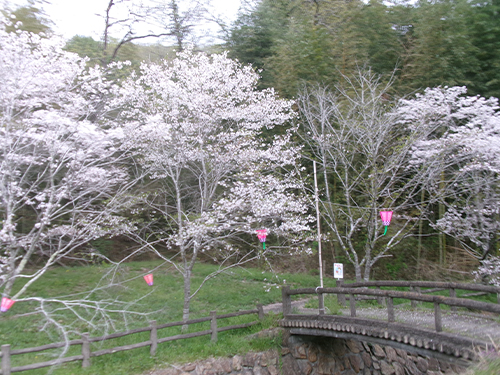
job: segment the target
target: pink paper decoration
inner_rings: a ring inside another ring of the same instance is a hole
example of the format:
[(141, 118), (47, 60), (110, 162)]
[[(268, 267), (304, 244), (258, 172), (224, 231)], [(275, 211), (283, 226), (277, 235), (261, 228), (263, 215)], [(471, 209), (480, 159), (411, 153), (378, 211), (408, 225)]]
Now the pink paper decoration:
[(147, 274), (149, 275), (145, 275), (144, 278), (148, 285), (151, 286), (153, 285), (153, 275), (151, 274)]
[(267, 230), (265, 229), (259, 229), (261, 230), (256, 230), (258, 238), (260, 241), (261, 242), (265, 242), (267, 234)]
[(386, 234), (388, 226), (389, 226), (392, 218), (393, 212), (394, 211), (381, 211), (380, 214), (384, 227), (385, 225), (384, 235)]
[(3, 297), (1, 301), (0, 313), (1, 312), (5, 312), (9, 310), (11, 306), (16, 302), (6, 297)]
[(256, 230), (259, 241), (263, 243), (263, 249), (265, 249), (265, 242), (267, 234), (267, 230), (265, 229), (258, 229), (260, 230)]
[(393, 211), (381, 211), (380, 214), (383, 224), (383, 225), (387, 226), (390, 225), (391, 219), (392, 219)]

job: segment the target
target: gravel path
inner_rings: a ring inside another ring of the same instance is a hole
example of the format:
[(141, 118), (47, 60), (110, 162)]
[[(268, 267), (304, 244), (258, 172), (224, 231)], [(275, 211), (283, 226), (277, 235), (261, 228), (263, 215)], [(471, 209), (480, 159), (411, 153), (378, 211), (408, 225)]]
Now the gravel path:
[[(458, 312), (442, 311), (442, 323), (444, 332), (465, 336), (488, 342), (492, 341), (500, 343), (500, 317), (490, 314), (483, 314), (468, 312)], [(405, 324), (427, 329), (434, 330), (434, 311), (430, 309), (420, 308), (413, 309), (407, 308), (399, 308), (395, 307), (395, 319), (397, 323)], [(388, 318), (387, 309), (374, 307), (367, 308), (357, 308), (356, 313), (357, 317), (387, 321)], [(292, 309), (300, 313), (317, 315), (319, 310), (303, 307), (309, 299), (304, 299), (296, 301), (292, 301)], [(282, 303), (271, 304), (263, 307), (266, 313), (271, 311), (278, 312), (282, 312)], [(343, 316), (350, 316), (350, 310), (348, 309), (341, 310)]]

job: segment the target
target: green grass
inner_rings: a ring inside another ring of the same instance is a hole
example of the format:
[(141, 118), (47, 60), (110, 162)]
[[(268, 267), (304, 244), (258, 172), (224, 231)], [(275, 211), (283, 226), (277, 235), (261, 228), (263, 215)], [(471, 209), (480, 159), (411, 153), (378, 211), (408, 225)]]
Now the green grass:
[[(27, 296), (51, 298), (76, 294), (81, 298), (97, 284), (106, 285), (111, 281), (119, 281), (123, 284), (104, 288), (91, 294), (91, 298), (118, 299), (126, 303), (144, 297), (140, 302), (130, 307), (131, 310), (150, 314), (143, 317), (131, 317), (125, 322), (120, 314), (110, 314), (114, 321), (112, 332), (147, 326), (149, 321), (154, 319), (159, 324), (181, 320), (183, 300), (182, 287), (183, 283), (182, 276), (173, 270), (164, 268), (154, 271), (154, 286), (150, 287), (142, 280), (143, 275), (158, 266), (158, 261), (126, 263), (111, 276), (106, 274), (112, 269), (106, 265), (51, 269), (30, 290)], [(279, 347), (279, 340), (257, 339), (248, 340), (248, 336), (263, 329), (276, 326), (279, 316), (269, 315), (262, 323), (249, 328), (219, 333), (218, 343), (210, 343), (210, 335), (160, 344), (155, 358), (150, 356), (148, 347), (91, 358), (92, 366), (82, 370), (80, 361), (63, 365), (55, 369), (54, 374), (138, 374), (146, 370), (171, 363), (183, 363), (213, 356), (229, 356)], [(312, 287), (318, 284), (318, 276), (288, 274), (280, 275), (278, 279), (271, 273), (255, 269), (238, 268), (222, 274), (206, 283), (191, 304), (191, 318), (207, 316), (214, 309), (219, 314), (255, 308), (257, 303), (267, 304), (281, 301), (281, 285), (285, 282), (293, 288)], [(62, 341), (53, 326), (44, 326), (43, 315), (36, 313), (39, 306), (34, 302), (18, 302), (6, 313), (0, 315), (0, 344), (10, 344), (12, 350), (37, 346)], [(103, 335), (102, 329), (93, 330), (66, 311), (58, 311), (59, 304), (46, 304), (46, 309), (51, 311), (56, 322), (70, 328), (70, 338), (80, 338), (79, 332), (90, 332), (91, 337)], [(54, 359), (62, 352), (58, 349), (49, 351), (12, 356), (11, 361), (13, 367)], [(149, 333), (145, 332), (90, 345), (92, 351), (145, 341), (149, 340)], [(205, 277), (217, 269), (214, 265), (200, 264), (195, 267), (192, 281), (193, 289), (199, 285)], [(239, 324), (257, 320), (257, 314), (218, 320), (219, 326)], [(158, 331), (158, 338), (180, 334), (180, 326)], [(189, 326), (189, 332), (210, 329), (210, 322)], [(65, 356), (80, 354), (81, 346), (75, 344)], [(29, 375), (47, 374), (46, 368), (24, 372)], [(77, 313), (90, 317), (93, 312), (78, 308)]]
[[(105, 264), (86, 267), (60, 268), (51, 269), (29, 291), (29, 296), (49, 298), (75, 294), (81, 298), (96, 285), (107, 285), (112, 281), (121, 283), (92, 293), (91, 297), (95, 299), (118, 299), (124, 302), (130, 302), (142, 298), (137, 304), (131, 305), (129, 309), (149, 315), (130, 317), (126, 322), (120, 314), (110, 314), (115, 323), (110, 332), (147, 326), (149, 321), (154, 320), (159, 324), (181, 320), (183, 300), (182, 288), (183, 282), (182, 276), (171, 268), (161, 268), (154, 271), (154, 287), (149, 287), (141, 277), (161, 264), (157, 261), (129, 262), (111, 274), (111, 268)], [(258, 339), (248, 339), (249, 335), (266, 328), (276, 326), (279, 316), (270, 315), (261, 323), (250, 328), (219, 333), (218, 343), (211, 343), (208, 336), (160, 344), (156, 356), (150, 356), (148, 347), (91, 358), (91, 368), (82, 369), (80, 361), (67, 364), (55, 369), (54, 374), (138, 374), (152, 368), (174, 363), (183, 363), (214, 356), (231, 356), (252, 351), (260, 351), (279, 347), (280, 340)], [(293, 288), (317, 287), (319, 283), (319, 276), (307, 274), (281, 274), (278, 279), (271, 273), (256, 269), (235, 268), (206, 283), (191, 304), (191, 318), (207, 316), (214, 309), (220, 314), (255, 308), (257, 303), (266, 304), (281, 302), (281, 285), (286, 284)], [(62, 340), (53, 326), (44, 326), (43, 316), (37, 313), (39, 305), (34, 302), (17, 302), (6, 314), (0, 314), (0, 344), (10, 344), (12, 350), (43, 345)], [(79, 338), (79, 332), (88, 332), (95, 337), (103, 334), (102, 328), (93, 330), (66, 311), (57, 311), (59, 304), (47, 304), (46, 309), (51, 311), (55, 321), (71, 329), (70, 338)], [(61, 353), (60, 349), (43, 352), (12, 356), (12, 367), (54, 359)], [(149, 340), (149, 333), (141, 333), (92, 345), (92, 351)], [(195, 267), (192, 280), (193, 290), (198, 287), (206, 276), (218, 269), (215, 265), (200, 264)], [(342, 307), (337, 304), (336, 296), (325, 294), (325, 305), (328, 314), (339, 314)], [(218, 320), (219, 326), (246, 323), (257, 319), (257, 315)], [(159, 337), (181, 334), (180, 326), (159, 331)], [(356, 301), (357, 308), (379, 306), (376, 301)], [(206, 323), (189, 326), (189, 332), (209, 329), (210, 324)], [(496, 303), (496, 296), (480, 296), (473, 299)], [(69, 349), (67, 356), (80, 354), (80, 344)], [(312, 297), (305, 307), (317, 308), (317, 298)], [(45, 374), (47, 369), (24, 372), (29, 375)], [(326, 287), (335, 287), (335, 280), (327, 278), (324, 282)], [(93, 313), (77, 307), (75, 311), (88, 317)], [(395, 299), (394, 304), (411, 305), (408, 300)], [(448, 290), (436, 294), (448, 295)], [(457, 291), (458, 296), (468, 292)], [(305, 295), (295, 295), (297, 300)]]
[(464, 375), (496, 375), (500, 374), (500, 358), (497, 353), (496, 356), (488, 358), (482, 358), (480, 362), (468, 369)]
[[(340, 304), (339, 304), (337, 300), (337, 296), (333, 295), (324, 295), (324, 299), (325, 313), (331, 315), (342, 315), (342, 311), (341, 311), (344, 307)], [(313, 298), (305, 303), (304, 307), (318, 309), (319, 307), (319, 303), (318, 298)]]

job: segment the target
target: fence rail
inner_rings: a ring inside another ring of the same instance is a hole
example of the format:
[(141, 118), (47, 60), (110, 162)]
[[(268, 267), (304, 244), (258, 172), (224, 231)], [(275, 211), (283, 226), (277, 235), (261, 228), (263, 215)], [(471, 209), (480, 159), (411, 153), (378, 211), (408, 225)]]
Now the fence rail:
[[(222, 327), (218, 327), (216, 320), (246, 315), (257, 314), (260, 321), (264, 318), (264, 311), (262, 305), (258, 304), (257, 309), (241, 311), (232, 313), (217, 315), (216, 311), (212, 311), (209, 317), (205, 317), (186, 321), (171, 322), (157, 325), (156, 321), (150, 322), (150, 326), (98, 337), (89, 337), (88, 333), (82, 334), (82, 338), (65, 342), (54, 343), (36, 347), (11, 350), (10, 345), (2, 345), (0, 355), (2, 361), (0, 375), (10, 375), (11, 373), (37, 369), (82, 360), (82, 367), (89, 367), (91, 364), (90, 358), (143, 347), (150, 346), (150, 355), (155, 356), (158, 345), (162, 343), (176, 340), (192, 338), (207, 335), (211, 335), (211, 342), (217, 342), (217, 333), (230, 330), (250, 327), (260, 322), (256, 321), (247, 323)], [(11, 367), (11, 356), (32, 353), (69, 346), (81, 345), (81, 355), (69, 356), (48, 361), (15, 367)], [(133, 344), (104, 349), (92, 352), (90, 347), (90, 343), (99, 342), (148, 331), (150, 332), (150, 339), (146, 341)], [(158, 330), (171, 327), (200, 323), (211, 321), (210, 329), (191, 333), (177, 335), (161, 338), (157, 337)]]

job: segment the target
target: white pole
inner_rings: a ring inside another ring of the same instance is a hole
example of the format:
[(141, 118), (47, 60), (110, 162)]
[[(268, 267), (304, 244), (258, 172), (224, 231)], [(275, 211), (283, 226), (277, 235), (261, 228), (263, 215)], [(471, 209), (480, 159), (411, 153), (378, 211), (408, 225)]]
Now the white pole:
[(318, 246), (319, 259), (320, 281), (320, 287), (323, 288), (323, 270), (322, 261), (321, 240), (320, 223), (319, 204), (318, 191), (317, 178), (316, 163), (317, 162), (313, 161), (314, 174), (315, 192), (316, 214), (317, 212), (317, 224)]

